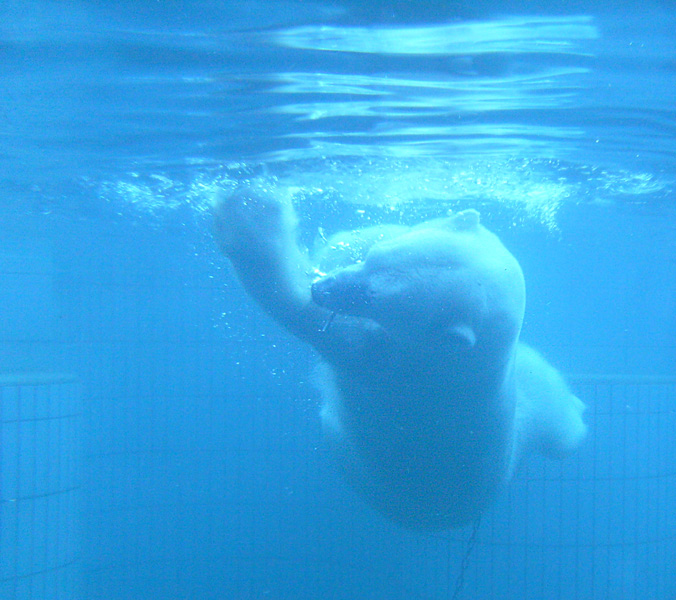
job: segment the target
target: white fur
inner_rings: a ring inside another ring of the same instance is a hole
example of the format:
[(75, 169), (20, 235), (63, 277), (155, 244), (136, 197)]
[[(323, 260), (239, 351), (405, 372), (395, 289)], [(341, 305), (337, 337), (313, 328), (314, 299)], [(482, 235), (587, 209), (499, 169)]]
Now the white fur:
[[(571, 394), (560, 375), (537, 352), (518, 342), (525, 304), (525, 288), (520, 267), (498, 238), (480, 225), (478, 212), (471, 210), (411, 227), (380, 227), (334, 236), (313, 261), (296, 244), (296, 220), (290, 202), (271, 193), (244, 189), (218, 200), (215, 206), (217, 238), (247, 290), (265, 310), (298, 337), (313, 345), (324, 361), (316, 376), (323, 395), (321, 416), (327, 438), (347, 479), (368, 503), (393, 520), (411, 528), (430, 530), (462, 525), (476, 519), (494, 499), (521, 457), (535, 451), (561, 457), (576, 447), (584, 435), (583, 404)], [(313, 281), (327, 264), (334, 270), (313, 285)]]

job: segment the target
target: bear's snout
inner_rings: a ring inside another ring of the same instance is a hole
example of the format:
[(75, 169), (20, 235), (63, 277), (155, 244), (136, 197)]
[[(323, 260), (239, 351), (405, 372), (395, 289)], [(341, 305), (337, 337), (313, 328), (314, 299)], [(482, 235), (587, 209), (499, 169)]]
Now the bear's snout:
[(367, 286), (359, 282), (353, 281), (348, 282), (340, 281), (336, 276), (328, 275), (317, 280), (312, 284), (311, 291), (313, 301), (320, 306), (336, 312), (344, 312), (351, 314), (359, 315), (365, 307), (369, 305), (369, 297)]
[(331, 276), (326, 276), (317, 280), (313, 283), (311, 288), (312, 298), (315, 303), (323, 307), (329, 299), (331, 295), (331, 289), (335, 282), (335, 277)]

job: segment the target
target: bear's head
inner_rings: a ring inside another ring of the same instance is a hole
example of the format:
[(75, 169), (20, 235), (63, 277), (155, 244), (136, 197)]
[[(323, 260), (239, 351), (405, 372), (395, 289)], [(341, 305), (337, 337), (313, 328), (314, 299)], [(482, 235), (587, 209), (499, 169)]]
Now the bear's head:
[(333, 312), (373, 320), (389, 334), (407, 344), (452, 343), (454, 347), (471, 348), (484, 337), (504, 334), (515, 340), (521, 327), (525, 300), (523, 277), (519, 265), (497, 237), (480, 225), (478, 211), (466, 210), (447, 218), (425, 223), (407, 230), (402, 234), (372, 246), (362, 262), (337, 269), (315, 281), (312, 287), (312, 297), (315, 303)]

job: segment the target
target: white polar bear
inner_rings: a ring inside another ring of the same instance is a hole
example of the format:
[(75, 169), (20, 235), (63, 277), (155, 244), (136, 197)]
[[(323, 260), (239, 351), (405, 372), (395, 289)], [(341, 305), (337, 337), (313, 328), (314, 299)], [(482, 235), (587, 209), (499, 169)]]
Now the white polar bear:
[[(301, 339), (311, 344), (324, 359), (318, 378), (323, 397), (321, 416), (324, 430), (346, 478), (369, 504), (399, 524), (415, 529), (434, 530), (467, 524), (478, 518), (507, 481), (521, 457), (531, 452), (560, 457), (574, 449), (584, 437), (583, 403), (570, 392), (560, 375), (535, 351), (519, 342), (525, 302), (525, 287), (521, 267), (496, 236), (480, 225), (479, 213), (471, 209), (412, 227), (382, 226), (333, 237), (312, 262), (296, 242), (296, 218), (290, 201), (270, 192), (245, 188), (217, 199), (214, 210), (217, 240), (249, 294), (276, 320)], [(332, 273), (318, 277), (318, 270), (328, 263)]]

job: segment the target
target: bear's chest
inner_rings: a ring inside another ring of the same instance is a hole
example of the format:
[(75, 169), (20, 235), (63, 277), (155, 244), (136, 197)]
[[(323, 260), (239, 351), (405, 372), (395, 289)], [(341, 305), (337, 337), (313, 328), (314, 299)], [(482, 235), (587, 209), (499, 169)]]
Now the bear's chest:
[(409, 452), (433, 454), (452, 448), (455, 455), (474, 452), (481, 445), (503, 442), (504, 433), (512, 419), (514, 406), (514, 393), (510, 393), (510, 380), (492, 375), (475, 376), (478, 371), (461, 372), (448, 366), (441, 372), (430, 366), (397, 363), (384, 368), (375, 377), (372, 371), (368, 377), (360, 377), (359, 373), (337, 374), (338, 397), (341, 407), (343, 426), (356, 443), (379, 455), (399, 452), (402, 448)]

